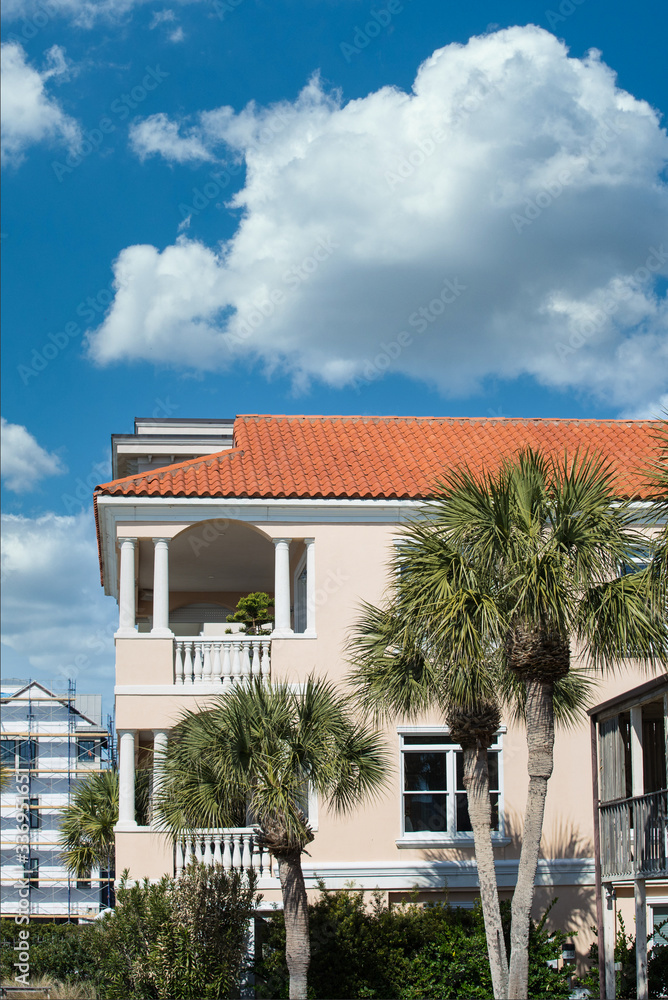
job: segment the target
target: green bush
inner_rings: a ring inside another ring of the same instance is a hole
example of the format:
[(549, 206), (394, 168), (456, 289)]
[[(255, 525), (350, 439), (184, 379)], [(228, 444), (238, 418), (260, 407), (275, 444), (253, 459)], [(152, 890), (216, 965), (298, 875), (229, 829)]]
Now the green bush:
[[(132, 887), (122, 884), (118, 892), (116, 910), (90, 925), (43, 924), (33, 920), (30, 925), (30, 978), (48, 977), (51, 981), (80, 983), (87, 980), (102, 1000), (211, 1000), (237, 996), (246, 973), (246, 939), (249, 919), (259, 901), (255, 891), (255, 873), (225, 872), (221, 866), (189, 865), (178, 880), (165, 875), (159, 883), (151, 884), (147, 879)], [(12, 919), (0, 922), (2, 938), (2, 976), (13, 979), (14, 944), (18, 942), (18, 928)]]
[[(87, 980), (93, 981), (97, 978), (100, 956), (99, 946), (94, 926), (83, 924), (60, 924), (32, 920), (28, 928), (30, 932), (30, 962), (31, 978), (46, 976), (61, 982), (68, 980), (77, 981)], [(15, 971), (12, 966), (14, 959), (14, 945), (19, 941), (18, 928), (13, 919), (2, 919), (0, 923), (0, 940), (2, 944), (2, 959), (1, 972), (3, 979), (13, 979)]]
[[(387, 1000), (418, 1000), (458, 998), (489, 998), (492, 994), (482, 913), (478, 903), (472, 910), (440, 905), (432, 906), (406, 905), (390, 908), (377, 895), (370, 910), (366, 908), (360, 892), (344, 891), (324, 892), (309, 908), (312, 959), (309, 974), (309, 996), (315, 1000), (342, 1000), (346, 998), (383, 998)], [(570, 993), (568, 969), (558, 971), (547, 967), (547, 961), (559, 957), (566, 937), (562, 932), (549, 935), (544, 917), (537, 925), (532, 925), (530, 943), (529, 997), (568, 997)], [(276, 914), (266, 924), (263, 932), (262, 957), (256, 968), (256, 995), (259, 999), (288, 997), (288, 980), (284, 957), (285, 933), (281, 914)], [(504, 926), (509, 929), (509, 906), (503, 905)]]
[(248, 920), (259, 901), (255, 893), (256, 873), (225, 872), (221, 865), (190, 864), (178, 880), (165, 875), (159, 883), (151, 884), (148, 879), (129, 888), (123, 882), (118, 890), (116, 910), (98, 922), (104, 955), (98, 979), (99, 995), (107, 1000), (201, 1000), (238, 996), (244, 973)]

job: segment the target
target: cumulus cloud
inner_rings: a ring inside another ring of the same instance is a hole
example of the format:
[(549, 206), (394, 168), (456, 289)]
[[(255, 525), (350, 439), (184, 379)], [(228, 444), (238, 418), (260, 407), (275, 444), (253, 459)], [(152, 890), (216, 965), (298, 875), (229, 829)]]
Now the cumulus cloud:
[(44, 141), (57, 142), (75, 150), (81, 139), (81, 131), (78, 123), (63, 111), (58, 101), (47, 93), (48, 80), (55, 77), (66, 77), (70, 72), (62, 47), (55, 45), (45, 53), (45, 65), (41, 71), (28, 64), (26, 52), (18, 42), (8, 42), (1, 45), (2, 71), (2, 164), (18, 165), (23, 159), (25, 150), (28, 146)]
[[(129, 132), (130, 146), (142, 161), (152, 155), (160, 155), (168, 160), (180, 163), (192, 161), (200, 162), (214, 159), (212, 154), (205, 146), (201, 138), (194, 131), (182, 136), (179, 124), (171, 121), (165, 113), (157, 113), (131, 125)], [(180, 41), (181, 37), (172, 40)]]
[(1, 447), (0, 452), (0, 471), (6, 486), (14, 492), (20, 493), (33, 490), (42, 478), (61, 474), (67, 471), (58, 455), (46, 451), (27, 430), (25, 426), (8, 423), (3, 416), (0, 426)]
[(78, 679), (84, 691), (91, 677), (99, 683), (113, 679), (113, 632), (118, 619), (113, 600), (104, 597), (100, 585), (92, 514), (88, 511), (71, 517), (48, 513), (36, 518), (8, 514), (2, 517), (3, 542), (2, 557), (2, 642), (6, 648), (6, 662), (3, 666), (3, 674), (13, 672), (49, 683), (56, 682), (62, 687), (68, 678)]
[(295, 101), (264, 109), (251, 105), (237, 115), (229, 106), (203, 112), (185, 122), (149, 118), (142, 149), (183, 163), (198, 142), (221, 163), (182, 212), (195, 218), (226, 189), (223, 171), (245, 160), (246, 182), (231, 203), (243, 213), (234, 238), (214, 248), (183, 235), (164, 249), (143, 245), (125, 247), (114, 264), (117, 293), (103, 324), (89, 335), (90, 354), (97, 363), (148, 360), (205, 370), (223, 369), (245, 358), (257, 358), (268, 370), (290, 371), (299, 385), (318, 378), (332, 385), (363, 384), (390, 368), (454, 394), (472, 394), (487, 377), (532, 376), (550, 387), (581, 390), (620, 408), (638, 406), (664, 392), (668, 381), (667, 309), (658, 278), (668, 273), (668, 193), (662, 174), (668, 155), (668, 140), (652, 107), (616, 87), (615, 76), (595, 51), (578, 60), (550, 32), (528, 25), (440, 48), (419, 69), (411, 93), (388, 87), (346, 104), (314, 78)]

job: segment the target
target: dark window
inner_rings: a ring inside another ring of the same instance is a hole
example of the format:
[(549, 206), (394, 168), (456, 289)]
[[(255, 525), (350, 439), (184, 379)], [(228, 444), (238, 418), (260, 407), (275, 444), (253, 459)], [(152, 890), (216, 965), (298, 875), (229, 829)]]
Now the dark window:
[(37, 755), (37, 743), (33, 740), (21, 740), (19, 743), (19, 768), (24, 769), (31, 769), (35, 767)]
[(77, 760), (83, 762), (94, 762), (99, 753), (99, 745), (98, 741), (90, 739), (81, 739), (77, 741)]
[(404, 754), (404, 832), (415, 832), (419, 831), (436, 833), (447, 831), (447, 784), (446, 753), (442, 751), (427, 751), (419, 752), (409, 751)]
[[(456, 822), (458, 831), (472, 831), (468, 808), (467, 794), (464, 785), (463, 751), (456, 751)], [(491, 829), (498, 832), (499, 826), (498, 806), (499, 802), (499, 782), (498, 751), (488, 751), (488, 765), (491, 811)]]
[(39, 858), (28, 858), (24, 863), (24, 879), (28, 880), (31, 886), (38, 886), (39, 882)]
[(29, 801), (30, 806), (29, 813), (29, 826), (33, 829), (39, 829), (40, 825), (40, 814), (38, 809), (39, 805), (39, 797), (31, 797)]
[(91, 887), (90, 870), (82, 877), (77, 878), (76, 888), (81, 890), (90, 889)]
[(15, 766), (16, 741), (12, 739), (2, 739), (0, 742), (0, 762), (5, 765), (9, 766), (13, 769)]

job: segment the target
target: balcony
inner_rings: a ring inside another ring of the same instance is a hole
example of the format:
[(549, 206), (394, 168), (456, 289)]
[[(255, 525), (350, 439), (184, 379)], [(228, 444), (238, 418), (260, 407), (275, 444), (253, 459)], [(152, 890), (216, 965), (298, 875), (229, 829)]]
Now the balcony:
[(262, 849), (258, 842), (258, 828), (254, 827), (235, 828), (202, 829), (177, 840), (175, 847), (175, 871), (177, 877), (181, 875), (185, 866), (194, 855), (196, 861), (209, 865), (221, 864), (226, 871), (235, 870), (254, 870), (260, 878), (274, 878), (272, 855), (267, 851)]
[(668, 791), (663, 790), (647, 794), (605, 803), (599, 806), (600, 825), (601, 873), (604, 878), (668, 877)]
[(268, 679), (270, 675), (270, 640), (264, 637), (244, 636), (238, 635), (187, 639), (179, 638), (174, 639), (174, 683), (178, 686), (205, 684), (219, 685), (223, 691), (229, 690), (239, 682), (257, 678)]

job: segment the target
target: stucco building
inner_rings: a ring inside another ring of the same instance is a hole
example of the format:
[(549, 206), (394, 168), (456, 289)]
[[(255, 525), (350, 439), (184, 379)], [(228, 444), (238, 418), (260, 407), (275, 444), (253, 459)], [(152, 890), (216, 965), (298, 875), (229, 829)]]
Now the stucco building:
[[(652, 421), (539, 420), (360, 417), (240, 416), (234, 421), (139, 421), (133, 435), (112, 438), (116, 479), (95, 489), (102, 584), (119, 602), (119, 626), (116, 636), (116, 718), (120, 751), (121, 808), (117, 832), (117, 870), (154, 878), (178, 869), (192, 845), (174, 845), (150, 825), (138, 826), (134, 810), (134, 771), (168, 743), (170, 729), (184, 709), (204, 706), (246, 676), (298, 682), (313, 670), (339, 682), (346, 673), (345, 645), (361, 601), (380, 603), (391, 581), (388, 565), (401, 528), (447, 468), (492, 466), (526, 444), (558, 453), (587, 448), (611, 457), (618, 469), (621, 494), (643, 498), (643, 469), (654, 449)], [(417, 887), (421, 897), (471, 905), (478, 888), (458, 750), (437, 716), (417, 724), (393, 726), (387, 731), (395, 768), (385, 797), (345, 820), (328, 814), (312, 796), (308, 813), (316, 835), (303, 864), (308, 888), (314, 889), (319, 878), (330, 888), (351, 884), (401, 899)], [(548, 795), (542, 855), (538, 870), (537, 910), (558, 895), (553, 919), (578, 931), (577, 952), (586, 953), (596, 918), (589, 726), (585, 720), (579, 730), (557, 735), (556, 764)], [(523, 731), (508, 721), (500, 728), (492, 756), (496, 825), (497, 874), (503, 895), (511, 894), (516, 876), (526, 792), (526, 743)], [(255, 849), (252, 829), (203, 832), (194, 846), (201, 857), (258, 867), (266, 905), (281, 900), (270, 858)], [(253, 637), (226, 633), (227, 617), (241, 596), (260, 589), (274, 597), (275, 627), (269, 635)], [(601, 701), (642, 680), (642, 673), (629, 664), (629, 672), (606, 681), (599, 691)], [(431, 780), (422, 780), (427, 763)]]

